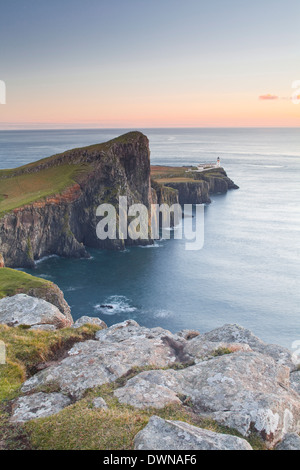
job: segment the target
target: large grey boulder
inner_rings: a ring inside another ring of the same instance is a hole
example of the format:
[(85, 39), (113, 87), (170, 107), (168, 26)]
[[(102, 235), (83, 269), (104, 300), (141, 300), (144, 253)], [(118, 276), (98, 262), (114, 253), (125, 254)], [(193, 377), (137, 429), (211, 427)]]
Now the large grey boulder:
[(86, 324), (90, 324), (98, 326), (102, 328), (103, 329), (107, 328), (107, 326), (105, 322), (99, 318), (97, 317), (83, 316), (76, 320), (75, 322), (72, 326), (72, 328), (78, 328)]
[(249, 330), (242, 327), (236, 324), (227, 324), (202, 335), (201, 336), (203, 340), (213, 342), (241, 343), (248, 344), (252, 350), (271, 357), (280, 364), (288, 366), (292, 371), (296, 369), (295, 363), (293, 361), (291, 352), (285, 348), (277, 345), (267, 344), (257, 337)]
[(220, 341), (221, 342), (216, 342), (205, 340), (201, 334), (187, 342), (184, 348), (184, 353), (189, 356), (196, 363), (201, 362), (216, 356), (226, 354), (232, 353), (240, 351), (251, 351), (251, 347), (247, 344), (241, 343), (231, 343)]
[(55, 327), (56, 329), (66, 327), (70, 325), (70, 319), (60, 312), (58, 308), (45, 300), (29, 296), (25, 294), (18, 294), (11, 297), (7, 297), (0, 300), (0, 324), (6, 324), (10, 326), (26, 325), (30, 326), (51, 325)]
[(184, 422), (165, 420), (153, 415), (145, 428), (136, 435), (134, 442), (134, 446), (135, 450), (252, 450), (252, 448), (246, 440), (230, 435), (222, 434), (199, 428)]
[(34, 419), (50, 416), (57, 413), (63, 409), (71, 404), (71, 400), (63, 394), (59, 393), (46, 393), (40, 392), (27, 396), (21, 397), (16, 400), (13, 405), (13, 410), (11, 418), (11, 422), (16, 423), (22, 423)]
[[(131, 322), (125, 322), (107, 329), (97, 332), (97, 339), (75, 344), (68, 353), (67, 357), (60, 362), (51, 366), (36, 374), (23, 384), (22, 391), (27, 392), (34, 391), (37, 387), (54, 382), (65, 392), (70, 394), (75, 398), (80, 398), (87, 389), (96, 387), (113, 381), (129, 372), (133, 368), (143, 368), (149, 366), (155, 368), (171, 367), (178, 359), (178, 354), (181, 354), (182, 343), (177, 341), (176, 337), (166, 330), (160, 329), (151, 329), (143, 328)], [(133, 325), (135, 330), (134, 335), (132, 331)]]
[[(153, 371), (143, 372), (128, 381), (126, 385), (114, 392), (119, 401), (136, 407), (143, 408), (151, 407), (160, 408), (161, 395), (165, 398), (169, 392), (189, 400), (197, 413), (210, 417), (222, 424), (235, 429), (245, 436), (256, 430), (269, 445), (276, 443), (288, 432), (297, 432), (300, 428), (300, 403), (299, 396), (290, 388), (288, 368), (277, 363), (270, 357), (256, 352), (238, 352), (233, 354), (221, 356), (195, 365), (182, 370)], [(170, 393), (171, 399), (175, 396)]]
[(300, 450), (300, 438), (298, 434), (294, 433), (290, 433), (290, 434), (285, 435), (282, 441), (276, 446), (276, 450)]

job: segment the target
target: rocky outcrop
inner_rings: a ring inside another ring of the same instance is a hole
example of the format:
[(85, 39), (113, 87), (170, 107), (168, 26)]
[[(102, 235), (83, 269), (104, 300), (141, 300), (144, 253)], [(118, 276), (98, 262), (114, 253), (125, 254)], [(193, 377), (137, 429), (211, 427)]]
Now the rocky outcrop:
[[(58, 309), (69, 321), (69, 325), (73, 324), (73, 320), (70, 307), (66, 301), (63, 293), (55, 283), (49, 283), (49, 287), (45, 288), (34, 288), (26, 289), (26, 294), (29, 296), (44, 300), (58, 308)], [(18, 290), (22, 293), (22, 288)]]
[(55, 382), (63, 392), (67, 393), (77, 399), (81, 397), (86, 390), (114, 381), (134, 368), (147, 367), (171, 367), (178, 359), (178, 354), (181, 350), (181, 342), (177, 343), (170, 332), (161, 328), (149, 329), (141, 327), (134, 321), (128, 321), (97, 332), (96, 336), (97, 340), (91, 340), (77, 344), (68, 352), (68, 356), (60, 362), (38, 373), (24, 383), (22, 388), (22, 392), (31, 392), (42, 386)]
[(238, 344), (246, 344), (250, 346), (253, 351), (256, 351), (273, 358), (278, 363), (289, 367), (293, 372), (297, 367), (293, 361), (291, 352), (285, 348), (277, 345), (267, 344), (257, 337), (249, 330), (235, 324), (227, 324), (222, 327), (217, 328), (201, 336), (201, 339), (212, 342), (221, 342), (219, 341)]
[(115, 391), (115, 395), (121, 403), (125, 403), (138, 408), (161, 408), (160, 397), (162, 395), (166, 406), (165, 396), (171, 394), (170, 403), (174, 403), (172, 395), (183, 396), (190, 402), (198, 413), (212, 418), (221, 424), (235, 429), (245, 436), (249, 436), (252, 431), (257, 431), (268, 444), (272, 445), (280, 440), (285, 433), (291, 431), (300, 431), (300, 403), (299, 396), (289, 387), (289, 368), (276, 364), (273, 359), (255, 352), (239, 352), (208, 360), (180, 371), (171, 370), (142, 372), (128, 381), (125, 386)]
[(238, 189), (238, 187), (227, 175), (224, 169), (220, 168), (212, 171), (202, 172), (198, 173), (193, 171), (193, 180), (182, 182), (171, 181), (164, 184), (165, 187), (171, 188), (177, 191), (180, 204), (196, 204), (209, 203), (211, 202), (210, 195), (224, 193), (231, 189)]
[(189, 182), (177, 182), (179, 183), (174, 182), (166, 183), (165, 186), (173, 189), (177, 191), (178, 195), (179, 203), (183, 205), (184, 204), (195, 204), (210, 203), (211, 201), (209, 195), (209, 184), (205, 181), (200, 181), (198, 182), (194, 181)]
[(50, 416), (57, 413), (71, 404), (71, 400), (66, 396), (60, 393), (46, 393), (40, 392), (32, 395), (18, 398), (13, 405), (12, 415), (10, 421), (13, 423), (23, 423), (30, 420)]
[(97, 317), (82, 316), (77, 320), (75, 322), (72, 326), (72, 328), (79, 328), (84, 325), (87, 324), (97, 325), (103, 329), (107, 328), (107, 326), (105, 322), (99, 318)]
[(0, 324), (6, 324), (9, 326), (27, 325), (36, 329), (47, 329), (49, 330), (71, 326), (73, 322), (71, 318), (64, 315), (58, 310), (58, 308), (46, 301), (23, 294), (18, 294), (11, 297), (7, 297), (0, 300)]
[(222, 434), (199, 428), (191, 425), (184, 422), (178, 421), (165, 420), (156, 416), (152, 416), (145, 428), (136, 435), (134, 442), (135, 450), (225, 450), (253, 450), (248, 442), (243, 439), (227, 434)]
[(4, 259), (1, 253), (0, 254), (0, 268), (4, 268), (5, 266)]
[(285, 435), (282, 441), (276, 446), (276, 450), (291, 450), (295, 451), (296, 450), (300, 451), (300, 438), (298, 434), (294, 433), (290, 433), (290, 434)]
[(15, 170), (14, 175), (38, 172), (55, 166), (66, 165), (81, 165), (86, 169), (79, 174), (73, 186), (67, 188), (61, 193), (15, 209), (0, 218), (0, 246), (6, 265), (10, 267), (34, 267), (34, 261), (48, 255), (54, 254), (67, 257), (89, 257), (85, 247), (121, 249), (126, 244), (139, 244), (142, 240), (101, 240), (96, 237), (96, 226), (99, 221), (96, 216), (96, 208), (103, 203), (113, 203), (117, 208), (120, 195), (127, 196), (129, 205), (136, 203), (143, 203), (148, 209), (152, 201), (152, 196), (150, 178), (150, 158), (149, 143), (147, 137), (138, 132), (133, 132), (107, 143), (79, 149), (75, 149)]
[[(176, 334), (160, 328), (149, 329), (138, 325), (134, 320), (127, 321), (96, 332), (95, 339), (76, 344), (68, 351), (67, 356), (51, 364), (24, 382), (22, 392), (27, 395), (34, 394), (41, 389), (51, 388), (54, 384), (57, 390), (75, 400), (81, 399), (87, 390), (115, 381), (123, 376), (122, 386), (116, 387), (113, 393), (120, 403), (140, 409), (162, 409), (170, 405), (186, 407), (199, 417), (211, 419), (224, 426), (231, 428), (248, 438), (253, 432), (258, 433), (268, 447), (273, 447), (289, 433), (300, 432), (300, 395), (292, 388), (291, 379), (297, 372), (291, 371), (289, 357), (284, 349), (266, 344), (249, 331), (237, 325), (227, 325), (204, 334), (191, 330), (184, 330)], [(162, 442), (152, 443), (153, 425), (140, 441), (136, 439), (136, 446), (158, 445), (160, 450), (176, 443), (176, 449), (182, 449), (187, 444), (185, 435), (189, 437), (192, 446), (204, 445), (210, 448), (226, 445), (235, 447), (239, 443), (226, 441), (216, 436), (209, 436), (198, 429), (183, 431), (182, 424), (159, 422), (157, 434)], [(102, 398), (98, 397), (93, 406), (105, 407)], [(178, 434), (176, 440), (173, 432)]]

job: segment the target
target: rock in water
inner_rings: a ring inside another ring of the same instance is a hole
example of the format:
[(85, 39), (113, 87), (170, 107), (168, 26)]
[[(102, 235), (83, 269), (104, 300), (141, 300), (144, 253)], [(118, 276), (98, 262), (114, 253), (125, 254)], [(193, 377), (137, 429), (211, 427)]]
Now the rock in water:
[(134, 442), (135, 450), (252, 450), (252, 448), (246, 440), (230, 435), (222, 434), (199, 428), (184, 422), (165, 420), (153, 415), (146, 427), (136, 435)]
[(31, 326), (48, 325), (52, 325), (56, 328), (61, 328), (70, 326), (71, 322), (66, 316), (61, 313), (57, 307), (44, 300), (29, 296), (25, 294), (18, 294), (11, 297), (7, 297), (0, 300), (0, 324), (6, 324), (10, 326), (26, 325)]
[(71, 404), (71, 400), (63, 394), (59, 393), (46, 393), (40, 392), (32, 395), (21, 397), (16, 400), (13, 405), (13, 411), (11, 419), (11, 422), (16, 423), (23, 423), (30, 420), (45, 417), (50, 416), (57, 413), (63, 409)]

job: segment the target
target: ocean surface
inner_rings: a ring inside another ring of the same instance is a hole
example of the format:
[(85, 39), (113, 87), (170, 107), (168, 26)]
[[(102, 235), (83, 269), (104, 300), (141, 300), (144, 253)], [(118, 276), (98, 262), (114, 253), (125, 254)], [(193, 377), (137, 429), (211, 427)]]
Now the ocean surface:
[[(151, 247), (135, 247), (122, 252), (90, 250), (92, 257), (88, 260), (77, 260), (52, 257), (38, 262), (35, 269), (26, 271), (58, 283), (70, 305), (75, 319), (82, 315), (99, 316), (110, 325), (131, 318), (148, 327), (161, 326), (174, 332), (184, 328), (197, 329), (204, 332), (227, 323), (237, 323), (250, 329), (264, 340), (292, 348), (292, 343), (300, 338), (300, 130), (296, 129), (141, 129), (150, 139), (152, 164), (189, 165), (205, 161), (214, 162), (220, 156), (222, 166), (241, 189), (212, 197), (212, 204), (205, 207), (205, 244), (201, 251), (185, 251), (185, 240), (161, 240)], [(68, 149), (106, 141), (121, 134), (127, 130), (95, 130), (0, 131), (0, 168), (16, 167)], [(102, 304), (111, 304), (113, 309), (102, 308)]]

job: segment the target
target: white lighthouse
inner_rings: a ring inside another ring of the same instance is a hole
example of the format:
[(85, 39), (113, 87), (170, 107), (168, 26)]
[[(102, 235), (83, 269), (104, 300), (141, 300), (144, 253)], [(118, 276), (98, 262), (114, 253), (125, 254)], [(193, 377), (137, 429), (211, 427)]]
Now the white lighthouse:
[(217, 167), (220, 167), (220, 157), (218, 157), (217, 160)]

